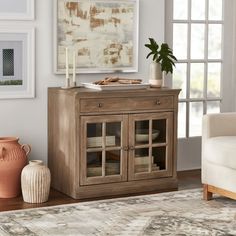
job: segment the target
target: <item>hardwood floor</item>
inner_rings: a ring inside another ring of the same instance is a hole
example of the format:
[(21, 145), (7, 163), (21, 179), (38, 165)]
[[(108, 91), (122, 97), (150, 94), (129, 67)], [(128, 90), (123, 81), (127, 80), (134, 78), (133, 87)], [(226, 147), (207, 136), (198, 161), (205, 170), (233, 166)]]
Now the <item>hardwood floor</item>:
[[(3, 211), (15, 210), (33, 208), (57, 205), (75, 203), (84, 201), (86, 200), (75, 200), (57, 191), (52, 189), (50, 193), (49, 200), (48, 202), (41, 204), (29, 204), (24, 202), (21, 196), (16, 198), (8, 199), (0, 199), (0, 212)], [(202, 187), (201, 182), (201, 174), (200, 170), (193, 170), (189, 171), (186, 171), (178, 172), (179, 188), (179, 190), (189, 189)], [(87, 199), (86, 201), (97, 200), (95, 199)]]

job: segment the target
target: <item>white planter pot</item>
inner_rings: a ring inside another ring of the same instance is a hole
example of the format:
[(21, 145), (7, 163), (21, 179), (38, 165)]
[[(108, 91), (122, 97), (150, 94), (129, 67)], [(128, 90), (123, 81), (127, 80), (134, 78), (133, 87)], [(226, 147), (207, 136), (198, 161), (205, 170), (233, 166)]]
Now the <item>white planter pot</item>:
[(157, 87), (162, 87), (162, 76), (161, 65), (159, 63), (153, 62), (152, 62), (149, 67), (149, 83), (154, 86)]
[(22, 171), (21, 177), (22, 193), (24, 201), (30, 203), (42, 203), (47, 201), (49, 195), (51, 178), (50, 171), (46, 166), (44, 166), (42, 161), (38, 160), (33, 160), (35, 161), (30, 161), (29, 163)]

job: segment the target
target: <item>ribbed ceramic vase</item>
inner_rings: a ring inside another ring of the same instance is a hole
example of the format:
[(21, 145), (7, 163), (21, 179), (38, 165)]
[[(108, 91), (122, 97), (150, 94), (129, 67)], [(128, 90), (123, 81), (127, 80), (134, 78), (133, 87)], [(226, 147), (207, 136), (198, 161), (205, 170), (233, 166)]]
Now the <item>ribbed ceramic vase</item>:
[(51, 178), (50, 171), (48, 167), (44, 166), (42, 161), (38, 160), (34, 160), (29, 162), (29, 164), (25, 167), (24, 168), (21, 175), (21, 179), (22, 193), (24, 201), (30, 203), (42, 203), (48, 201), (50, 186)]
[(21, 172), (27, 163), (27, 156), (30, 152), (31, 149), (29, 145), (23, 144), (25, 145), (21, 145), (18, 143), (19, 139), (20, 138), (14, 137), (0, 137), (0, 198), (12, 198), (18, 196), (20, 193), (20, 189)]

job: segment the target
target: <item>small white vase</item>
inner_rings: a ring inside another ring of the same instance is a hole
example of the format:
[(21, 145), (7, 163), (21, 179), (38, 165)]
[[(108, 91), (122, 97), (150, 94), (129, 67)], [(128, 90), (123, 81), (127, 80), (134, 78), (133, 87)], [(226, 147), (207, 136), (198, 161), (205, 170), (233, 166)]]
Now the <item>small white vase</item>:
[(38, 160), (32, 160), (34, 161), (30, 161), (28, 165), (23, 168), (21, 175), (21, 183), (23, 199), (25, 202), (32, 203), (42, 203), (48, 201), (49, 194), (50, 188), (51, 177), (50, 170), (45, 166), (44, 166), (42, 161)]
[(162, 87), (162, 80), (163, 82), (162, 75), (161, 67), (160, 63), (152, 62), (149, 67), (149, 83), (153, 86), (158, 87)]

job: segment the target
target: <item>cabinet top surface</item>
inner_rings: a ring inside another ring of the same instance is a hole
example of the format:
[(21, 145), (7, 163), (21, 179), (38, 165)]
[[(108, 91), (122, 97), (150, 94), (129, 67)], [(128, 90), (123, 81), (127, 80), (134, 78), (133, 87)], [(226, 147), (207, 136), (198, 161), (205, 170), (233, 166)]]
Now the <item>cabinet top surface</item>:
[(92, 97), (109, 96), (118, 97), (137, 96), (141, 96), (139, 95), (146, 96), (150, 96), (157, 95), (155, 96), (162, 95), (178, 95), (181, 90), (179, 89), (171, 89), (166, 87), (162, 88), (155, 88), (141, 89), (123, 90), (119, 90), (103, 91), (91, 89), (80, 87), (69, 89), (63, 89), (59, 87), (49, 87), (48, 90), (49, 93), (54, 93), (65, 94), (73, 96), (84, 97)]

